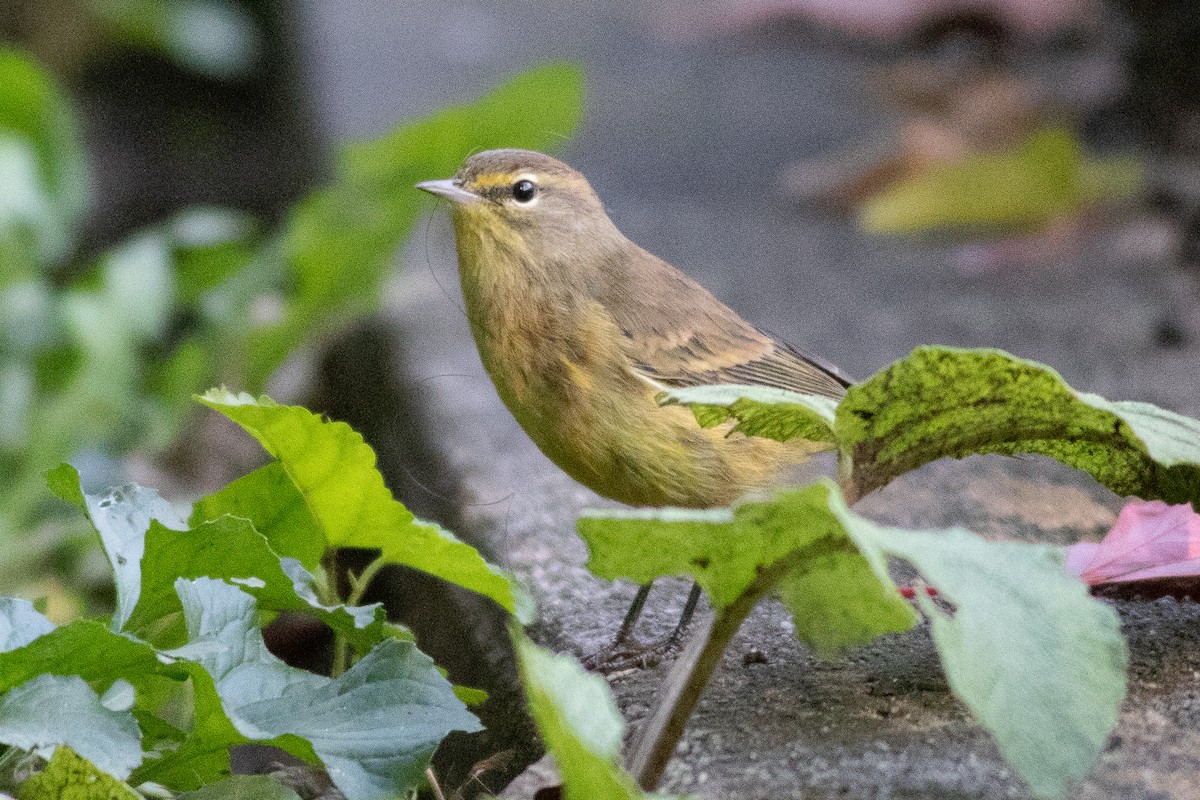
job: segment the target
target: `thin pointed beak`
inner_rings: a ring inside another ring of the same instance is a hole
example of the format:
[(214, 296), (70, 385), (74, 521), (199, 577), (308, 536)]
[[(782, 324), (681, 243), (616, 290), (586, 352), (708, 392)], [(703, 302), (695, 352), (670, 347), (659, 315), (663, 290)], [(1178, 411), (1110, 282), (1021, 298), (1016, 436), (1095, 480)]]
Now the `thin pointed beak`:
[(423, 190), (432, 194), (444, 197), (458, 204), (464, 204), (478, 200), (479, 196), (462, 188), (457, 180), (453, 179), (434, 180), (417, 183), (416, 188)]

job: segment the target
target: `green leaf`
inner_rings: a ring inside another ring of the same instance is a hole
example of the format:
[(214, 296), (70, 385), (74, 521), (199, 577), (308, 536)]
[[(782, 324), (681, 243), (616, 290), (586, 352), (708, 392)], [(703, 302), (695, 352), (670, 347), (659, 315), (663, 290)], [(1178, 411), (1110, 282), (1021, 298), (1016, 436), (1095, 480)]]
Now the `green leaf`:
[(733, 508), (701, 511), (678, 509), (586, 512), (577, 525), (590, 551), (588, 569), (605, 579), (627, 578), (641, 584), (666, 575), (690, 575), (704, 588), (716, 609), (730, 607), (770, 569), (778, 569), (780, 577), (773, 590), (792, 612), (797, 637), (826, 656), (871, 641), (880, 634), (908, 630), (916, 617), (890, 580), (882, 559), (862, 553), (854, 530), (844, 527), (829, 509), (830, 484), (822, 483), (780, 493), (768, 501), (744, 501)]
[(886, 558), (907, 560), (953, 609), (922, 599), (950, 686), (995, 738), (1001, 751), (1039, 797), (1062, 797), (1066, 786), (1089, 770), (1114, 724), (1125, 690), (1126, 651), (1114, 610), (1090, 596), (1085, 585), (1065, 571), (1061, 552), (1046, 546), (1009, 542), (988, 542), (962, 529), (914, 532), (880, 527), (850, 511), (834, 483), (824, 481), (802, 489), (783, 491), (767, 502), (743, 502), (732, 510), (613, 512), (581, 518), (579, 528), (592, 553), (589, 568), (604, 578), (626, 577), (642, 583), (664, 575), (689, 574), (706, 588), (719, 614), (767, 579), (777, 579), (774, 590), (793, 614), (798, 636), (821, 652), (832, 652), (911, 625), (912, 615), (887, 577)]
[(409, 565), (490, 597), (511, 612), (516, 610), (516, 598), (509, 578), (486, 562), (475, 549), (457, 540), (437, 527), (416, 521), (411, 513), (391, 495), (375, 465), (375, 454), (358, 433), (345, 423), (328, 421), (302, 407), (278, 405), (265, 396), (256, 401), (248, 395), (233, 395), (223, 390), (211, 390), (198, 400), (231, 419), (257, 439), (280, 464), (302, 497), (329, 547), (379, 548), (387, 562)]
[(47, 73), (24, 53), (0, 46), (0, 138), (11, 141), (13, 136), (28, 142), (35, 152), (39, 180), (52, 204), (52, 215), (42, 232), (41, 257), (49, 261), (62, 260), (71, 244), (71, 233), (86, 212), (91, 188), (79, 127), (66, 96)]
[(481, 731), (478, 720), (466, 709), (431, 660), (410, 643), (386, 639), (340, 677), (333, 680), (285, 665), (267, 651), (257, 626), (254, 599), (237, 588), (220, 581), (204, 578), (191, 581), (181, 579), (175, 584), (185, 611), (190, 641), (174, 655), (199, 662), (212, 677), (226, 714), (241, 734), (253, 740), (276, 740), (292, 752), (296, 736), (311, 745), (311, 752), (321, 759), (336, 786), (351, 800), (396, 796), (419, 784), (436, 747), (451, 730)]
[(1062, 549), (1014, 542), (987, 542), (961, 528), (934, 532), (913, 532), (881, 528), (843, 511), (850, 524), (871, 532), (880, 551), (910, 562), (954, 609), (952, 613), (923, 597), (922, 609), (932, 622), (932, 632), (951, 688), (995, 738), (1000, 751), (1029, 784), (1036, 797), (1063, 797), (1070, 782), (1081, 778), (1094, 763), (1116, 721), (1126, 691), (1127, 651), (1115, 610), (1090, 597), (1086, 586), (1065, 571)]
[(55, 495), (72, 504), (86, 513), (87, 508), (85, 498), (80, 483), (80, 478), (76, 469), (69, 464), (64, 463), (46, 472), (47, 486)]
[(36, 610), (31, 602), (21, 599), (0, 596), (0, 654), (22, 647), (55, 629), (55, 625), (43, 615)]
[(941, 456), (960, 458), (975, 453), (1041, 454), (1086, 471), (1118, 494), (1176, 502), (1200, 502), (1200, 422), (1143, 403), (1113, 402), (1072, 390), (1052, 368), (995, 350), (964, 350), (942, 347), (922, 347), (850, 390), (838, 408), (836, 426), (841, 449), (850, 459), (853, 486), (862, 494), (884, 485), (895, 477)]
[(47, 757), (53, 748), (65, 745), (106, 773), (120, 779), (127, 777), (142, 761), (141, 733), (127, 704), (110, 708), (82, 678), (75, 676), (41, 675), (13, 688), (0, 698), (0, 742)]
[(252, 261), (257, 240), (255, 221), (249, 215), (218, 207), (191, 207), (179, 213), (169, 224), (167, 239), (171, 241), (178, 303), (188, 306), (202, 306), (206, 292), (216, 288), (236, 275)]
[(295, 291), (288, 299), (279, 323), (254, 330), (250, 336), (246, 378), (249, 386), (259, 388), (288, 353), (305, 338), (345, 322), (351, 316), (372, 310), (378, 302), (378, 291), (400, 243), (409, 235), (420, 214), (429, 208), (428, 199), (412, 186), (423, 179), (449, 177), (470, 153), (496, 147), (521, 147), (539, 150), (554, 150), (574, 132), (582, 112), (582, 75), (577, 66), (559, 63), (528, 70), (474, 103), (445, 109), (424, 120), (400, 127), (385, 136), (347, 148), (340, 160), (339, 174), (333, 185), (317, 191), (297, 205), (284, 231), (281, 256), (292, 275)]
[(1080, 152), (1080, 145), (1074, 135), (1064, 130), (1050, 129), (1033, 133), (1023, 145), (1008, 153), (971, 155), (959, 163), (933, 166), (921, 174), (892, 184), (864, 204), (859, 219), (862, 230), (871, 233), (905, 233), (943, 226), (1036, 225), (1100, 200), (1109, 202), (1135, 194), (1142, 180), (1140, 163), (1129, 159), (1085, 160)]
[(222, 781), (205, 786), (193, 792), (185, 792), (177, 800), (300, 800), (299, 796), (291, 789), (283, 785), (273, 777), (265, 775), (236, 775)]
[(0, 129), (0, 286), (36, 276), (42, 263), (55, 258), (66, 247), (65, 234), (57, 209), (41, 179), (35, 149), (27, 140)]
[(680, 404), (689, 406), (702, 427), (715, 427), (735, 418), (737, 423), (730, 431), (782, 441), (799, 438), (815, 442), (835, 443), (834, 424), (837, 401), (831, 398), (769, 387), (734, 385), (713, 385), (667, 390), (660, 395), (664, 404)]
[(282, 462), (276, 461), (235, 480), (217, 492), (202, 499), (195, 504), (190, 521), (193, 526), (217, 519), (226, 514), (249, 519), (257, 531), (266, 537), (272, 549), (280, 555), (298, 559), (309, 571), (317, 567), (326, 548), (325, 536), (309, 508), (304, 496), (293, 482)]
[[(145, 763), (129, 779), (135, 786), (150, 781), (177, 790), (197, 789), (206, 784), (230, 776), (230, 748), (248, 743), (249, 739), (238, 732), (226, 715), (212, 678), (199, 663), (180, 660), (174, 666), (188, 677), (177, 703), (191, 711), (186, 715), (180, 730), (166, 732), (166, 744), (149, 753)], [(294, 755), (311, 758), (311, 753), (298, 752), (293, 748)], [(273, 745), (283, 746), (284, 742), (270, 741)], [(169, 700), (166, 709), (171, 711)]]
[(520, 675), (529, 702), (529, 710), (560, 770), (566, 800), (640, 800), (661, 795), (647, 795), (638, 788), (632, 777), (619, 766), (624, 725), (606, 681), (601, 676), (588, 673), (571, 657), (553, 654), (536, 646), (514, 625), (511, 630), (514, 641)]
[(96, 766), (72, 751), (70, 747), (60, 746), (55, 751), (46, 769), (31, 776), (21, 783), (17, 790), (17, 800), (142, 800), (142, 796), (135, 792), (125, 783), (100, 770)]
[(321, 604), (314, 591), (315, 578), (294, 559), (282, 559), (248, 520), (228, 516), (179, 532), (152, 521), (145, 537), (145, 551), (141, 563), (141, 587), (139, 601), (124, 628), (162, 646), (181, 645), (184, 636), (182, 609), (174, 584), (178, 578), (215, 577), (238, 585), (257, 600), (260, 611), (303, 611), (321, 619), (363, 653), (380, 641), (394, 636), (402, 630), (388, 623), (381, 603), (361, 607)]
[[(1040, 454), (1088, 472), (1116, 493), (1176, 503), (1200, 503), (1200, 421), (1144, 403), (1108, 400), (1070, 388), (1052, 368), (996, 350), (924, 346), (850, 389), (835, 411), (834, 432), (851, 485), (859, 497), (886, 484), (898, 476), (940, 457), (960, 458), (974, 454)], [(783, 441), (796, 435), (816, 436), (820, 405), (804, 396), (744, 387), (724, 386), (669, 391), (670, 400), (693, 406), (702, 424), (720, 424), (730, 417), (738, 419), (738, 431)]]
[[(83, 678), (97, 691), (105, 692), (119, 679), (128, 680), (136, 686), (141, 678), (159, 673), (164, 667), (151, 646), (113, 632), (98, 621), (79, 620), (42, 633), (21, 646), (0, 654), (0, 692), (5, 692), (42, 674), (73, 675)], [(39, 629), (44, 631), (48, 621), (39, 624)]]
[[(141, 589), (141, 562), (145, 546), (145, 535), (152, 521), (179, 529), (186, 527), (180, 515), (152, 489), (132, 485), (115, 490), (106, 496), (84, 495), (87, 516), (100, 535), (102, 545), (114, 571), (117, 595), (117, 607), (112, 620), (112, 627), (115, 632), (124, 629), (138, 602)], [(60, 467), (55, 472), (54, 483), (58, 490), (69, 492), (64, 486), (70, 476)]]

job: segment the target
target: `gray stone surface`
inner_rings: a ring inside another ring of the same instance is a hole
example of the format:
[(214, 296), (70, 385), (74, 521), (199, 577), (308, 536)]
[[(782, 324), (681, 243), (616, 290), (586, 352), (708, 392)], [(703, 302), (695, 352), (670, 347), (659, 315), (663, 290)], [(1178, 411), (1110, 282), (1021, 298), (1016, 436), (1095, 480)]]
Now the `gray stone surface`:
[[(776, 191), (777, 177), (790, 161), (852, 142), (887, 122), (862, 91), (869, 59), (832, 45), (742, 36), (701, 43), (667, 43), (652, 34), (650, 10), (626, 13), (618, 2), (506, 3), (429, 7), (413, 3), (308, 2), (316, 58), (312, 79), (331, 137), (361, 136), (453, 100), (470, 98), (507, 72), (547, 57), (578, 57), (589, 71), (589, 99), (585, 125), (564, 156), (590, 176), (619, 226), (635, 240), (697, 277), (752, 321), (863, 376), (923, 343), (1000, 347), (1054, 365), (1076, 387), (1114, 398), (1148, 400), (1187, 414), (1200, 414), (1195, 378), (1200, 346), (1163, 350), (1153, 344), (1153, 330), (1172, 297), (1165, 264), (1128, 258), (1102, 230), (1088, 236), (1076, 257), (1052, 269), (970, 277), (952, 269), (947, 244), (867, 238), (847, 222), (799, 213)], [(816, 660), (794, 641), (782, 609), (769, 603), (757, 609), (733, 643), (666, 774), (666, 788), (715, 798), (1008, 798), (1026, 795), (989, 740), (948, 691), (926, 630), (892, 636), (834, 663)], [(587, 553), (573, 531), (577, 511), (605, 503), (569, 480), (536, 450), (501, 406), (480, 367), (460, 305), (450, 232), (443, 215), (435, 214), (403, 253), (404, 270), (391, 287), (387, 316), (406, 338), (404, 373), (419, 385), (429, 417), (428, 434), (467, 489), (466, 526), (534, 588), (542, 613), (534, 634), (544, 644), (579, 656), (595, 651), (610, 639), (634, 589), (594, 580), (582, 566)], [(1117, 731), (1093, 773), (1074, 792), (1079, 799), (1191, 800), (1200, 796), (1196, 780), (1200, 757), (1200, 609), (1171, 601), (1120, 605), (1132, 650), (1131, 691)], [(1066, 542), (1102, 534), (1122, 502), (1077, 473), (1039, 459), (974, 458), (933, 464), (864, 500), (860, 509), (879, 519), (910, 526), (961, 524), (988, 535)], [(667, 666), (613, 678), (619, 704), (632, 726), (647, 715)], [(641, 633), (647, 637), (669, 631), (687, 590), (685, 583), (665, 581), (654, 592)], [(767, 663), (742, 663), (751, 648), (763, 652)]]

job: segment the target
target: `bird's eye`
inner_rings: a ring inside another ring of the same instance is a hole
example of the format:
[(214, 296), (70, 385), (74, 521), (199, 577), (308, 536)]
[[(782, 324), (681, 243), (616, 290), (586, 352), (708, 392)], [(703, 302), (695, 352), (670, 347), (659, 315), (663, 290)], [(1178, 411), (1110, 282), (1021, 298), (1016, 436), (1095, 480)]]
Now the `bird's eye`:
[(512, 194), (515, 200), (521, 203), (529, 203), (535, 196), (537, 187), (533, 181), (527, 179), (523, 179), (516, 182), (512, 188)]

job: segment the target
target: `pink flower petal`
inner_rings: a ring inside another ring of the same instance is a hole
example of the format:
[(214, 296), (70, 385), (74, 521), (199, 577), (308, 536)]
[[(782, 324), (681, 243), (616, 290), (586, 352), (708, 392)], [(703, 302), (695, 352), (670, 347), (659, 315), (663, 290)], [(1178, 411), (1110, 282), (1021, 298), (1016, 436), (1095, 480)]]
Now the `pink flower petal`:
[(1068, 548), (1068, 567), (1091, 585), (1108, 583), (1194, 575), (1200, 575), (1200, 516), (1187, 504), (1172, 506), (1160, 501), (1134, 501), (1123, 508), (1114, 526), (1101, 543), (1079, 543)]

